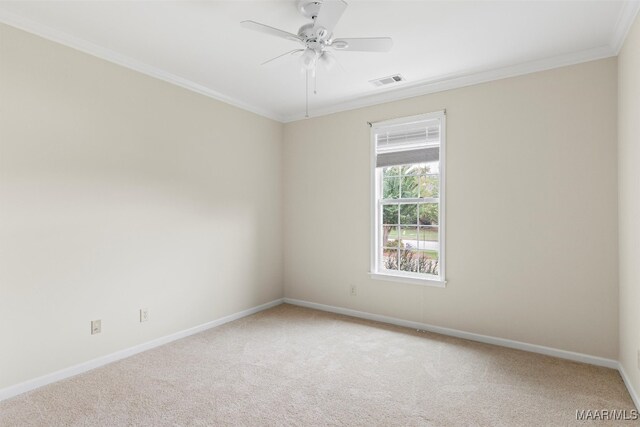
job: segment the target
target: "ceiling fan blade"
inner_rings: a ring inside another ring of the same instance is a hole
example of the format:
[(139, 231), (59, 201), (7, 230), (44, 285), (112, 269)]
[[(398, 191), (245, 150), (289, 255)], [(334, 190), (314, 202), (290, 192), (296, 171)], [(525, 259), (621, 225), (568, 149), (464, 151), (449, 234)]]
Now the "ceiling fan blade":
[(262, 63), (261, 65), (264, 65), (282, 57), (287, 55), (292, 54), (296, 52), (304, 51), (304, 49), (296, 49), (289, 51), (277, 56)]
[(335, 50), (346, 51), (355, 51), (378, 52), (387, 52), (393, 47), (393, 39), (386, 37), (381, 37), (377, 38), (346, 38), (334, 39), (331, 45)]
[[(324, 0), (321, 5), (318, 14), (314, 22), (314, 30), (317, 36), (323, 38), (327, 37), (332, 33), (334, 28), (344, 12), (348, 4), (343, 0)], [(325, 29), (324, 34), (320, 34), (321, 29)]]
[(302, 42), (302, 39), (298, 36), (294, 34), (263, 24), (254, 21), (246, 20), (248, 21), (243, 21), (239, 24), (244, 28), (286, 39), (299, 42)]

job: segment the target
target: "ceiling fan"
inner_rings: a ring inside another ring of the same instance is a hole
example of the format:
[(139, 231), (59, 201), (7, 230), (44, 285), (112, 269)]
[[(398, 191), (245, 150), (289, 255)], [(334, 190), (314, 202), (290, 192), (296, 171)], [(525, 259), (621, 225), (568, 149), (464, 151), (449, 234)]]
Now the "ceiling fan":
[[(308, 85), (308, 74), (310, 70), (315, 78), (316, 64), (321, 63), (330, 69), (336, 61), (330, 51), (388, 52), (394, 43), (390, 37), (356, 38), (333, 38), (333, 32), (334, 28), (347, 8), (347, 3), (343, 0), (298, 0), (298, 9), (302, 15), (313, 20), (298, 29), (297, 34), (292, 33), (250, 20), (242, 21), (241, 25), (245, 28), (299, 43), (301, 47), (284, 53), (266, 61), (262, 65), (291, 54), (302, 52), (301, 59), (303, 68), (307, 70), (307, 87)], [(307, 91), (307, 118), (308, 116), (308, 89)]]

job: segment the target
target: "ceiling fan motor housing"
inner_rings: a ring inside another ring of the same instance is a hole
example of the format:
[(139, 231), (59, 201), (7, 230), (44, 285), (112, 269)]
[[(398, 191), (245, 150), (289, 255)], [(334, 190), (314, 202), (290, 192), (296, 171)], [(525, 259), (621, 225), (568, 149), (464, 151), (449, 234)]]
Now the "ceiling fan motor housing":
[(315, 37), (314, 26), (314, 22), (303, 25), (298, 31), (298, 36), (300, 36), (303, 40), (307, 40), (311, 39)]
[(302, 38), (306, 42), (314, 40), (325, 42), (327, 42), (330, 40), (331, 34), (325, 27), (315, 28), (315, 23), (311, 22), (300, 27), (298, 31), (298, 36)]
[[(329, 44), (329, 34), (326, 29), (322, 28), (316, 32), (316, 29), (314, 29), (314, 23), (310, 23), (302, 26), (298, 31), (298, 36), (302, 38), (306, 47), (306, 48), (314, 50), (319, 53), (323, 51), (325, 47)], [(320, 36), (319, 32), (323, 32), (322, 37)]]

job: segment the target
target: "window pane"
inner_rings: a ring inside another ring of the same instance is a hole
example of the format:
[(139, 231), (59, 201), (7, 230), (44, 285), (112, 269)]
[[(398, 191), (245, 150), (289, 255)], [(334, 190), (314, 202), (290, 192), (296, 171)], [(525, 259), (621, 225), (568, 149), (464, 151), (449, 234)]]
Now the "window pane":
[(398, 270), (398, 250), (384, 249), (383, 252), (381, 263), (384, 268), (388, 270)]
[(423, 164), (424, 168), (424, 173), (427, 174), (439, 174), (439, 161), (435, 161), (437, 162), (433, 162), (425, 163)]
[(398, 224), (398, 213), (399, 209), (398, 205), (383, 205), (383, 224)]
[(397, 177), (383, 177), (383, 192), (382, 199), (394, 199), (399, 197), (400, 193), (400, 182), (401, 178)]
[(403, 176), (401, 183), (401, 198), (417, 198), (419, 193), (419, 186), (420, 176)]
[(400, 224), (406, 224), (417, 225), (417, 210), (418, 204), (401, 204), (400, 207)]
[(421, 251), (421, 252), (418, 264), (418, 270), (420, 273), (424, 273), (436, 275), (439, 275), (439, 257), (437, 251)]
[(422, 226), (419, 230), (419, 240), (422, 242), (438, 242), (438, 226)]
[(400, 228), (401, 247), (408, 249), (414, 249), (418, 248), (417, 233), (417, 227), (406, 227), (404, 226)]
[(422, 175), (433, 174), (438, 175), (438, 162), (431, 162), (429, 163), (418, 163), (406, 166), (408, 167), (404, 171), (404, 175)]
[(399, 166), (399, 171), (401, 176), (402, 175), (403, 176), (411, 174), (411, 171), (414, 166), (410, 164), (409, 165), (405, 165)]
[(387, 167), (383, 168), (383, 177), (388, 177), (399, 176), (400, 174), (400, 170), (398, 166), (393, 166), (391, 167)]
[(412, 170), (412, 173), (416, 175), (423, 175), (427, 173), (427, 169), (426, 164), (422, 163), (418, 163), (420, 164), (415, 164)]
[(439, 198), (439, 175), (423, 175), (419, 177), (419, 197), (424, 198)]
[(398, 226), (382, 226), (382, 246), (386, 248), (397, 248), (399, 244), (398, 233)]
[(414, 175), (420, 175), (422, 170), (422, 164), (409, 164), (411, 165), (406, 165), (402, 166), (401, 171), (403, 176)]
[(420, 204), (419, 209), (419, 225), (438, 225), (439, 221), (438, 220), (438, 203), (423, 203), (425, 204)]
[(415, 250), (400, 250), (399, 268), (401, 271), (414, 272), (419, 272), (419, 268), (420, 252)]

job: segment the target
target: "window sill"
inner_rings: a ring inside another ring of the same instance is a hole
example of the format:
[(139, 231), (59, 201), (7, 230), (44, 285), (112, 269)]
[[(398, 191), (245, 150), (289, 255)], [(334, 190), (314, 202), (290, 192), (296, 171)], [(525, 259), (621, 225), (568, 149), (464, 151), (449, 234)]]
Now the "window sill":
[(391, 274), (376, 272), (378, 273), (369, 273), (371, 278), (377, 280), (382, 280), (386, 281), (413, 284), (425, 286), (444, 288), (446, 287), (446, 281), (442, 279), (436, 278), (419, 278), (415, 277)]

